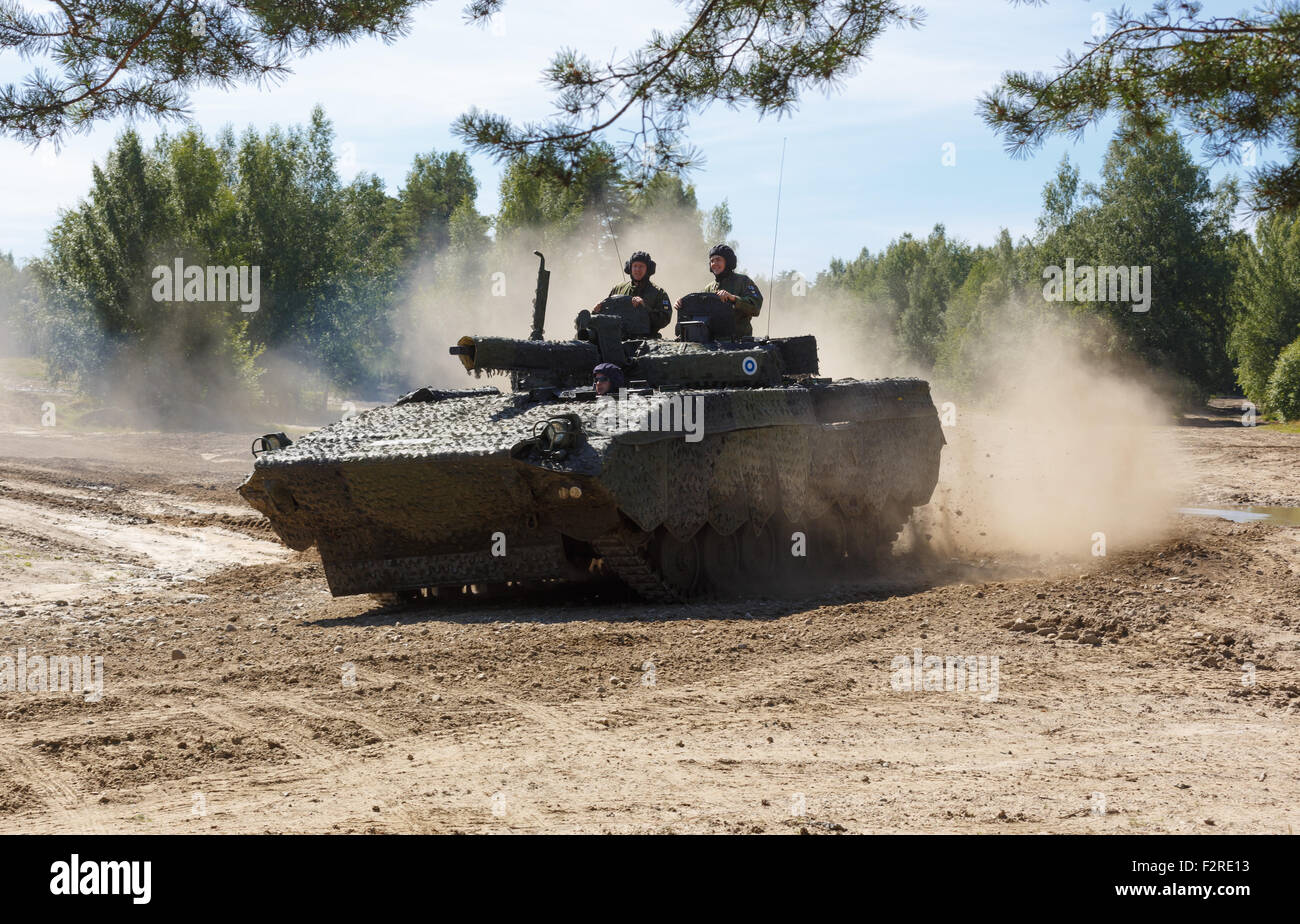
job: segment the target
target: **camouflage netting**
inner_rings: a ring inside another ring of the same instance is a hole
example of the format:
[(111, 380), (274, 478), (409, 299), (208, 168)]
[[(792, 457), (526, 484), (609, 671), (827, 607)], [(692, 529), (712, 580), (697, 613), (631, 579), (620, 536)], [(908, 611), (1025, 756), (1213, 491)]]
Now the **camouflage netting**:
[(587, 384), (592, 369), (599, 361), (613, 362), (624, 370), (629, 380), (642, 380), (653, 386), (734, 387), (775, 386), (787, 375), (816, 375), (818, 366), (815, 338), (809, 336), (734, 343), (696, 343), (656, 340), (620, 340), (609, 331), (610, 337), (596, 343), (575, 341), (540, 341), (495, 337), (461, 337), (456, 349), (466, 369), (476, 374), (511, 371), (537, 376), (563, 388)]
[[(942, 433), (926, 382), (910, 379), (775, 387), (656, 393), (640, 400), (704, 403), (699, 442), (690, 442), (681, 430), (662, 432), (633, 416), (633, 430), (625, 431), (612, 403), (572, 393), (538, 401), (523, 393), (416, 391), (394, 406), (376, 408), (304, 437), (290, 447), (261, 455), (240, 493), (267, 516), (288, 545), (301, 549), (318, 542), (334, 589), (387, 580), (380, 575), (510, 574), (505, 561), (483, 557), (493, 530), (509, 533), (512, 564), (527, 562), (535, 574), (562, 560), (559, 533), (585, 539), (570, 513), (583, 513), (595, 524), (617, 507), (646, 532), (663, 526), (679, 538), (687, 538), (707, 523), (727, 535), (749, 520), (757, 527), (779, 512), (796, 524), (836, 511), (866, 521), (887, 510), (927, 503), (936, 480)], [(544, 455), (534, 441), (540, 426), (560, 415), (576, 415), (584, 436), (565, 458)], [(556, 488), (581, 485), (581, 504), (557, 501)]]
[(777, 511), (794, 523), (808, 523), (837, 510), (851, 519), (868, 519), (891, 507), (926, 504), (936, 480), (938, 451), (944, 440), (938, 422), (933, 417), (884, 420), (849, 424), (833, 429), (790, 427), (736, 431), (699, 443), (664, 441), (642, 445), (615, 444), (606, 460), (602, 482), (616, 495), (620, 508), (647, 532), (663, 525), (678, 538), (688, 538), (707, 522), (721, 534), (729, 534), (747, 520), (759, 528)]

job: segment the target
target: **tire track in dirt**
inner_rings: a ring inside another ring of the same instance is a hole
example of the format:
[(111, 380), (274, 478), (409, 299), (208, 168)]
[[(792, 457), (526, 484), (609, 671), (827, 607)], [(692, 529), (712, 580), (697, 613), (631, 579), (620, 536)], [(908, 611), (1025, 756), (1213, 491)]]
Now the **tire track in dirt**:
[[(522, 736), (507, 748), (501, 747), (499, 753), (548, 754), (562, 741), (564, 753), (582, 753), (588, 758), (598, 755), (624, 756), (625, 746), (610, 739), (610, 727), (600, 728), (601, 720), (597, 715), (609, 715), (611, 704), (586, 700), (563, 704), (538, 705), (526, 702), (502, 691), (501, 687), (489, 686), (484, 694), (495, 704), (503, 706), (517, 714), (514, 729)], [(553, 830), (553, 821), (541, 809), (531, 806), (521, 810), (518, 797), (510, 800), (507, 811), (511, 831)], [(426, 694), (442, 694), (445, 689), (423, 680), (418, 675), (402, 676), (367, 667), (367, 678), (386, 684), (402, 683)], [(475, 727), (480, 730), (479, 739), (488, 727), (502, 725), (505, 720), (489, 720)], [(480, 768), (479, 774), (485, 778), (497, 775), (492, 771)], [(563, 752), (554, 755), (556, 765), (563, 765)], [(464, 755), (459, 755), (458, 763), (464, 768)], [(634, 792), (627, 792), (624, 798), (636, 796)], [(669, 768), (666, 762), (662, 774), (666, 774)], [(568, 814), (565, 809), (557, 809), (557, 813)]]
[[(206, 702), (195, 706), (196, 710), (211, 721), (237, 730), (244, 734), (284, 739), (303, 761), (302, 782), (331, 780), (337, 791), (343, 791), (342, 786), (354, 787), (374, 780), (372, 766), (361, 766), (361, 749), (344, 749), (320, 744), (316, 739), (293, 730), (282, 722), (268, 728), (263, 720), (245, 711), (238, 700), (221, 703)], [(281, 694), (276, 697), (276, 706), (292, 715), (350, 722), (359, 726), (373, 736), (395, 744), (403, 740), (391, 727), (381, 728), (375, 725), (358, 722), (350, 710), (330, 709), (310, 701), (304, 696), (288, 696)], [(387, 793), (386, 801), (395, 806), (395, 812), (410, 831), (419, 831), (421, 826), (418, 820), (406, 810), (401, 793)], [(315, 784), (317, 791), (332, 791)]]
[[(22, 753), (18, 748), (9, 747), (0, 750), (0, 762), (4, 765), (7, 780), (27, 786), (39, 794), (47, 809), (52, 809), (62, 825), (75, 832), (96, 834), (109, 833), (100, 820), (102, 812), (86, 803), (86, 798), (66, 771), (53, 762)], [(0, 820), (0, 830), (7, 827), (6, 820)], [(14, 831), (30, 830), (18, 827)]]

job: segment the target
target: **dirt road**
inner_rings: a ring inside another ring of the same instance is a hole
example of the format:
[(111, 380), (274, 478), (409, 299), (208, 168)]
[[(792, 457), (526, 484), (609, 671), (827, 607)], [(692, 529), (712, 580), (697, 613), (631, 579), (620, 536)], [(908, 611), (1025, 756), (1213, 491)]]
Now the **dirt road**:
[[(908, 562), (886, 578), (785, 598), (646, 607), (610, 591), (562, 592), (505, 600), (439, 600), (426, 607), (386, 611), (364, 598), (330, 598), (315, 555), (288, 552), (233, 493), (249, 466), (245, 437), (71, 432), (5, 424), (0, 455), (0, 654), (33, 675), (48, 656), (102, 658), (102, 693), (0, 692), (0, 831), (11, 832), (1106, 832), (1292, 832), (1300, 817), (1300, 529), (1182, 517), (1173, 536), (1143, 549), (1049, 570), (987, 559)], [(1300, 504), (1300, 434), (1227, 426), (1163, 427), (1193, 469), (1187, 503)], [(984, 658), (966, 677), (956, 663), (936, 673), (927, 656)]]

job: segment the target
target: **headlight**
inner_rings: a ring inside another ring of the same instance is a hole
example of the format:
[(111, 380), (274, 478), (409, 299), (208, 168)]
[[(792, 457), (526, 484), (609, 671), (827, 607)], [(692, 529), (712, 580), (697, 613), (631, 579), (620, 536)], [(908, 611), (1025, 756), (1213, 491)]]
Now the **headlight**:
[(576, 415), (567, 415), (550, 418), (544, 422), (540, 421), (533, 427), (538, 449), (546, 456), (561, 458), (577, 446), (581, 431), (581, 425)]

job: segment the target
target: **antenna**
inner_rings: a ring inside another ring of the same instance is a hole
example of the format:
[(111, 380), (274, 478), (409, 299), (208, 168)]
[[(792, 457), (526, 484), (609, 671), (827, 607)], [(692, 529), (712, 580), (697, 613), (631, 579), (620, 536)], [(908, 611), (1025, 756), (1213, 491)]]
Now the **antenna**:
[(624, 264), (622, 260), (618, 245), (617, 237), (612, 227), (605, 200), (602, 196), (601, 201), (601, 206), (602, 214), (605, 219), (606, 225), (614, 244), (619, 270), (618, 278), (622, 280), (623, 273), (622, 268)]
[(774, 228), (772, 258), (769, 279), (771, 299), (768, 316), (765, 336), (770, 336), (770, 326), (775, 304), (776, 289), (775, 270), (775, 264), (777, 245), (777, 236), (779, 229), (780, 206), (786, 145), (787, 138), (783, 137), (783, 141), (778, 183), (778, 192), (776, 204), (776, 215)]

